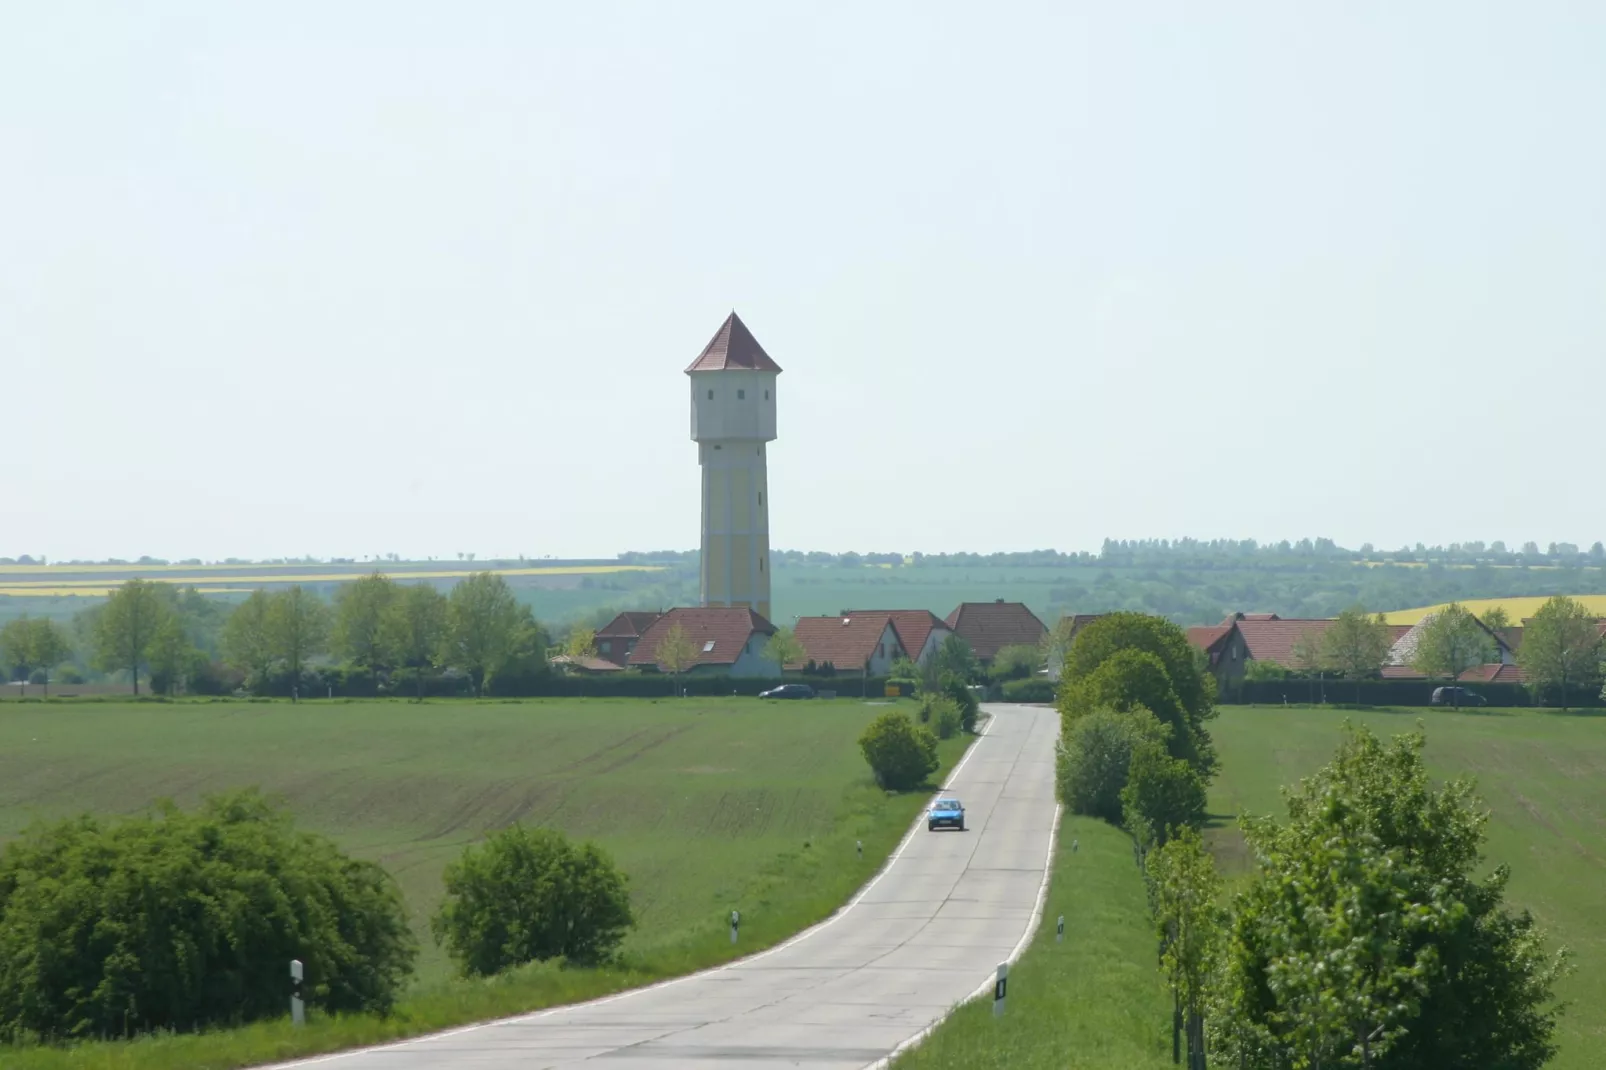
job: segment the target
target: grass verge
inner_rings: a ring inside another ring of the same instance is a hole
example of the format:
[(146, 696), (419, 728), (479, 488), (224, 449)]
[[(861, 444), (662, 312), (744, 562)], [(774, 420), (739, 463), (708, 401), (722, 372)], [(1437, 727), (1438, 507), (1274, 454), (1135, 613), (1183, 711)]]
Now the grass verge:
[[(401, 860), (433, 869), (432, 879), (400, 875), (419, 918), (448, 851), (509, 819), (508, 806), (528, 803), (516, 816), (600, 839), (625, 865), (644, 920), (615, 965), (595, 970), (536, 964), (482, 982), (453, 978), (437, 961), (388, 1017), (312, 1015), (299, 1031), (282, 1020), (205, 1033), (90, 1042), (68, 1047), (0, 1048), (4, 1070), (229, 1070), (392, 1040), (600, 996), (720, 964), (779, 942), (831, 914), (882, 865), (927, 801), (927, 794), (888, 795), (872, 785), (854, 741), (877, 709), (850, 702), (775, 705), (724, 699), (653, 702), (622, 700), (408, 706), (397, 704), (279, 706), (258, 711), (108, 707), (0, 718), (0, 744), (16, 741), (36, 789), (20, 798), (0, 787), (0, 833), (27, 813), (53, 816), (62, 791), (98, 812), (127, 812), (145, 777), (183, 778), (184, 795), (253, 783), (285, 795), (303, 821), (392, 866)], [(940, 744), (940, 781), (969, 745), (963, 737)], [(731, 947), (724, 919), (732, 906), (742, 911), (741, 944)]]
[[(1170, 1066), (1169, 1037), (1170, 1009), (1155, 965), (1155, 945), (1141, 876), (1135, 865), (1128, 836), (1105, 823), (1066, 814), (1061, 823), (1044, 920), (1028, 949), (1010, 971), (1006, 1016), (994, 1020), (990, 997), (964, 1004), (919, 1045), (894, 1059), (894, 1070), (1158, 1070)], [(1065, 942), (1056, 942), (1055, 918), (1065, 916)]]

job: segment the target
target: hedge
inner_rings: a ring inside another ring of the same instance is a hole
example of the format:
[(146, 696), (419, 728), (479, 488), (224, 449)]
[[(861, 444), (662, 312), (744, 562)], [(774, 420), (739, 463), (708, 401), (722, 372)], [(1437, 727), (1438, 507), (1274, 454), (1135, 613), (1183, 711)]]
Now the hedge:
[[(1434, 689), (1446, 685), (1444, 680), (1364, 680), (1359, 682), (1337, 679), (1318, 681), (1289, 679), (1281, 680), (1238, 681), (1229, 685), (1221, 699), (1223, 703), (1262, 704), (1304, 704), (1323, 701), (1335, 703), (1387, 706), (1429, 706)], [(1558, 707), (1562, 704), (1555, 696), (1547, 696), (1547, 702), (1537, 703), (1534, 695), (1525, 685), (1509, 683), (1489, 683), (1465, 682), (1458, 685), (1484, 698), (1489, 706), (1518, 707), (1541, 705)], [(1597, 707), (1603, 704), (1598, 696), (1575, 694), (1568, 703), (1574, 707)]]
[(1043, 678), (1032, 678), (1007, 681), (1002, 685), (1002, 698), (1004, 702), (1019, 703), (1052, 703), (1055, 699), (1055, 685), (1053, 681)]

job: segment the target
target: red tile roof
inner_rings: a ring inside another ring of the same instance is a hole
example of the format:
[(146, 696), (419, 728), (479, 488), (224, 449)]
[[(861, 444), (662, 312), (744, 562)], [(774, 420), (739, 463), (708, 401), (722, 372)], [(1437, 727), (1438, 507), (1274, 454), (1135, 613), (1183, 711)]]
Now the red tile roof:
[(594, 634), (599, 638), (638, 638), (662, 615), (656, 612), (623, 612)]
[(580, 671), (589, 672), (618, 672), (624, 670), (624, 666), (602, 657), (591, 656), (576, 658), (563, 653), (552, 658), (551, 663), (555, 665), (568, 666)]
[(1321, 636), (1334, 622), (1329, 619), (1268, 619), (1258, 616), (1252, 617), (1246, 616), (1235, 623), (1243, 638), (1250, 658), (1294, 668), (1293, 647), (1302, 635), (1313, 632)]
[(736, 662), (746, 644), (755, 632), (767, 637), (776, 630), (774, 625), (752, 610), (738, 607), (683, 607), (669, 610), (655, 621), (641, 637), (628, 659), (630, 666), (657, 665), (656, 648), (673, 626), (679, 623), (695, 647), (696, 654), (690, 667), (709, 664), (730, 665)]
[(1514, 664), (1490, 663), (1467, 670), (1458, 677), (1458, 681), (1467, 682), (1496, 683), (1526, 683), (1526, 675), (1520, 667)]
[[(890, 613), (854, 613), (842, 616), (799, 618), (793, 632), (807, 652), (804, 660), (787, 667), (802, 668), (810, 659), (819, 667), (829, 662), (837, 669), (847, 671), (861, 671), (865, 664), (877, 651), (877, 647), (892, 620)], [(893, 642), (897, 649), (888, 652), (891, 657), (902, 651), (895, 628)]]
[(978, 659), (990, 660), (1006, 645), (1037, 645), (1048, 630), (1024, 604), (999, 600), (989, 603), (963, 603), (950, 614), (945, 623), (967, 642)]
[(686, 369), (687, 373), (712, 371), (743, 370), (774, 372), (779, 373), (782, 369), (771, 359), (733, 310), (696, 360)]
[(1193, 627), (1186, 629), (1186, 636), (1189, 643), (1199, 649), (1208, 652), (1213, 646), (1231, 633), (1231, 627), (1223, 625), (1215, 626)]
[(880, 613), (890, 617), (907, 656), (911, 658), (918, 657), (935, 628), (947, 628), (946, 622), (928, 610), (849, 610), (844, 615)]

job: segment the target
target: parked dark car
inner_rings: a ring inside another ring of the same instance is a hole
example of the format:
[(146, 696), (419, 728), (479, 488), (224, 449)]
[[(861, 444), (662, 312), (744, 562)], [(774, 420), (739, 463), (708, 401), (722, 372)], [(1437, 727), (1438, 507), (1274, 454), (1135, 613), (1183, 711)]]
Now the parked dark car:
[(1440, 686), (1433, 691), (1429, 703), (1434, 706), (1461, 706), (1482, 707), (1487, 705), (1487, 700), (1482, 696), (1466, 688), (1453, 686)]
[(809, 699), (815, 697), (815, 691), (810, 685), (797, 683), (786, 683), (760, 693), (758, 697), (766, 699)]

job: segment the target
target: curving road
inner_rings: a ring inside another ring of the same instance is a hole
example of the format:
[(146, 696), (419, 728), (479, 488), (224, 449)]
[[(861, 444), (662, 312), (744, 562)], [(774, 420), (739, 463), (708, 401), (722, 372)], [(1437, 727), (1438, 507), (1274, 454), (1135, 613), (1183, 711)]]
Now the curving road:
[(421, 1070), (439, 1067), (506, 1070), (678, 1070), (714, 1066), (724, 1070), (774, 1070), (779, 1067), (854, 1070), (873, 1064), (941, 1019), (952, 1006), (989, 984), (995, 965), (1013, 956), (1033, 930), (1057, 815), (1052, 784), (1058, 716), (1051, 708), (989, 705), (990, 722), (950, 781), (951, 790), (966, 803), (968, 833), (929, 833), (918, 823), (885, 868), (841, 913), (776, 948), (716, 969), (593, 1002), (539, 1012), (381, 1047), (304, 1060), (288, 1066), (338, 1063), (338, 1070)]

